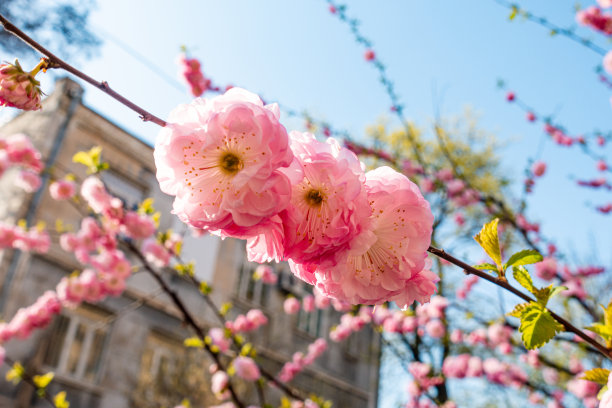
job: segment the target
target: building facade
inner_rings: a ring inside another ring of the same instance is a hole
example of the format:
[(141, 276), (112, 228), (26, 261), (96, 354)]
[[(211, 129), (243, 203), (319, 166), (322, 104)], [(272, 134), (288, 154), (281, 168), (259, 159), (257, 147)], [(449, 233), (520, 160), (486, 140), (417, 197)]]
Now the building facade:
[[(209, 390), (208, 357), (199, 350), (186, 350), (182, 341), (191, 335), (173, 304), (146, 273), (135, 272), (129, 279), (127, 289), (122, 296), (93, 305), (85, 304), (75, 309), (64, 309), (48, 328), (34, 332), (26, 341), (9, 341), (5, 346), (9, 358), (20, 361), (30, 370), (56, 373), (49, 392), (67, 391), (71, 408), (108, 408), (171, 407), (190, 395), (195, 408), (219, 403)], [(171, 214), (172, 198), (160, 192), (156, 179), (151, 147), (82, 104), (82, 87), (67, 78), (57, 81), (55, 91), (44, 101), (42, 111), (22, 113), (0, 128), (0, 137), (22, 132), (27, 135), (41, 152), (47, 168), (58, 179), (71, 172), (82, 179), (86, 176), (83, 166), (73, 163), (72, 156), (79, 151), (101, 145), (103, 158), (111, 167), (101, 175), (111, 191), (131, 206), (150, 196), (162, 215), (159, 228), (185, 232), (186, 228)], [(244, 242), (232, 239), (220, 240), (211, 236), (196, 238), (186, 234), (183, 246), (183, 259), (196, 261), (196, 276), (213, 286), (212, 298), (218, 304), (232, 302), (229, 318), (253, 308), (262, 309), (270, 322), (247, 337), (257, 346), (258, 360), (269, 372), (276, 373), (295, 351), (304, 351), (317, 337), (325, 337), (332, 325), (337, 324), (339, 313), (331, 309), (286, 316), (281, 307), (288, 293), (299, 298), (309, 293), (310, 287), (292, 276), (285, 264), (274, 265), (280, 279), (274, 287), (251, 279), (255, 265), (246, 260)], [(328, 349), (316, 362), (293, 380), (292, 386), (334, 400), (334, 407), (375, 407), (377, 399), (380, 341), (378, 333), (365, 329), (340, 343), (328, 342)], [(72, 255), (65, 252), (58, 245), (58, 233), (52, 234), (51, 250), (42, 255), (9, 250), (0, 251), (0, 312), (4, 320), (9, 320), (19, 308), (32, 304), (44, 291), (55, 288), (61, 278), (82, 267)], [(14, 185), (14, 174), (9, 172), (0, 178), (0, 220), (11, 223), (24, 218), (31, 224), (42, 219), (52, 232), (58, 218), (76, 230), (82, 215), (71, 205), (51, 199), (48, 192), (49, 173), (45, 173), (42, 189), (29, 195)], [(214, 315), (193, 285), (168, 271), (164, 277), (185, 302), (203, 327), (215, 326)], [(45, 407), (28, 384), (13, 385), (3, 381), (0, 385), (0, 407)], [(246, 387), (237, 390), (244, 395), (251, 395), (255, 391)], [(269, 401), (277, 399), (276, 391), (270, 389)], [(6, 363), (0, 371), (3, 377), (8, 368)]]

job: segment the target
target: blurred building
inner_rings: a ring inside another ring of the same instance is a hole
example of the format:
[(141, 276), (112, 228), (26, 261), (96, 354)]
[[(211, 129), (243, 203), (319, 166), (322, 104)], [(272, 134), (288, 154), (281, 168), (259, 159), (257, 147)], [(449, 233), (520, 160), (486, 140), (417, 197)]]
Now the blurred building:
[[(54, 371), (56, 376), (49, 389), (52, 394), (64, 389), (73, 408), (171, 407), (190, 395), (195, 408), (219, 403), (209, 390), (208, 357), (200, 350), (186, 350), (182, 343), (190, 334), (172, 303), (145, 272), (135, 272), (122, 296), (93, 305), (85, 304), (74, 310), (65, 309), (47, 329), (37, 331), (26, 341), (13, 340), (5, 345), (9, 358), (20, 361), (29, 369), (41, 372)], [(111, 167), (102, 176), (111, 190), (129, 205), (135, 205), (147, 197), (154, 197), (156, 209), (162, 213), (160, 229), (186, 230), (170, 213), (172, 200), (159, 191), (155, 176), (152, 148), (82, 103), (82, 88), (68, 78), (57, 81), (55, 91), (43, 102), (43, 111), (22, 113), (0, 129), (0, 136), (23, 132), (31, 138), (54, 175), (59, 178), (71, 172), (82, 179), (86, 176), (83, 166), (72, 163), (72, 156), (79, 151), (101, 145), (103, 158)], [(196, 261), (196, 276), (214, 287), (213, 297), (216, 303), (233, 302), (230, 318), (251, 308), (261, 308), (270, 322), (248, 337), (257, 345), (259, 362), (274, 374), (295, 351), (306, 351), (307, 345), (320, 336), (325, 336), (332, 325), (337, 323), (339, 314), (331, 309), (289, 316), (282, 312), (282, 303), (288, 293), (301, 297), (310, 291), (309, 286), (294, 278), (283, 264), (275, 266), (281, 277), (275, 287), (251, 280), (254, 265), (246, 261), (244, 242), (230, 239), (222, 241), (210, 236), (194, 238), (186, 234), (182, 258)], [(62, 277), (81, 267), (74, 257), (60, 249), (54, 227), (58, 218), (77, 230), (82, 214), (70, 203), (53, 201), (48, 193), (49, 176), (43, 178), (43, 187), (35, 194), (27, 194), (14, 185), (14, 175), (9, 172), (0, 179), (0, 220), (11, 222), (26, 218), (30, 224), (39, 220), (45, 221), (54, 243), (48, 253), (41, 255), (6, 250), (0, 252), (0, 314), (8, 321), (19, 308), (32, 304), (45, 290), (53, 289)], [(296, 387), (334, 401), (334, 407), (375, 407), (377, 398), (380, 340), (378, 334), (365, 329), (339, 344), (329, 342), (328, 351), (291, 383)], [(194, 286), (168, 272), (165, 276), (205, 328), (215, 325), (216, 319)], [(0, 381), (0, 407), (46, 406), (27, 383), (16, 386)], [(252, 394), (254, 389), (239, 388), (241, 394)], [(274, 401), (276, 391), (269, 390), (268, 401)], [(8, 368), (6, 363), (0, 373), (3, 377)]]

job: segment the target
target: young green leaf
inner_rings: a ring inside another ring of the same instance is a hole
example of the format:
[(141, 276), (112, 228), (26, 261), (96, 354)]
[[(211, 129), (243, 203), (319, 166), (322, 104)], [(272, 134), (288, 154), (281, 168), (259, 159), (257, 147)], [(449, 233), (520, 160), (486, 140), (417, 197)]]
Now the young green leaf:
[(54, 374), (53, 372), (49, 372), (43, 375), (37, 375), (33, 376), (33, 381), (38, 389), (45, 389), (52, 380), (54, 378)]
[(203, 348), (204, 346), (204, 344), (202, 340), (196, 337), (191, 337), (184, 340), (184, 344), (186, 347)]
[(606, 385), (608, 383), (608, 379), (610, 374), (610, 370), (605, 369), (601, 368), (595, 368), (585, 372), (581, 378), (590, 381), (595, 382), (602, 385)]
[(530, 303), (519, 303), (521, 304), (517, 304), (514, 308), (508, 315), (511, 316), (515, 317), (520, 318), (522, 313), (526, 307), (530, 305)]
[(519, 330), (522, 334), (522, 339), (525, 346), (529, 350), (538, 348), (542, 346), (552, 339), (557, 333), (564, 330), (563, 326), (553, 318), (549, 311), (540, 304), (531, 302), (521, 313)]
[(100, 163), (100, 157), (102, 149), (100, 146), (96, 146), (86, 152), (82, 151), (77, 152), (72, 158), (73, 162), (82, 164), (86, 166), (88, 170), (88, 173), (92, 174), (108, 168), (108, 165), (105, 163)]
[(501, 254), (498, 235), (498, 225), (499, 219), (496, 219), (484, 225), (481, 230), (474, 238), (500, 269), (502, 265)]
[(516, 281), (524, 288), (528, 290), (529, 292), (534, 293), (536, 289), (533, 284), (532, 278), (526, 268), (522, 266), (513, 266), (513, 276)]
[(473, 267), (480, 270), (487, 270), (492, 271), (497, 273), (498, 272), (498, 268), (494, 265), (490, 263), (481, 263), (483, 264), (474, 265)]
[(54, 403), (56, 408), (69, 408), (70, 404), (66, 399), (66, 392), (64, 391), (60, 391), (54, 398)]
[(542, 261), (543, 259), (542, 255), (538, 251), (531, 249), (526, 249), (528, 250), (523, 250), (516, 253), (511, 256), (506, 263), (506, 267), (513, 266), (518, 266), (532, 264), (537, 263)]

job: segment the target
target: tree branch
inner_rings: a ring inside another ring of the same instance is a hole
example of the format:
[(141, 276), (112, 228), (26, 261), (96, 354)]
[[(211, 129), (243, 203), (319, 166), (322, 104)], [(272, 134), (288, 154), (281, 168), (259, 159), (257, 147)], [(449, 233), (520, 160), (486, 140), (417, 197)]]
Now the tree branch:
[(10, 22), (7, 18), (0, 14), (0, 24), (3, 26), (4, 30), (18, 38), (38, 52), (44, 55), (48, 63), (46, 68), (61, 68), (70, 73), (94, 86), (126, 106), (139, 114), (141, 119), (146, 122), (149, 121), (154, 123), (161, 127), (165, 127), (167, 123), (163, 120), (152, 114), (129, 100), (112, 89), (106, 81), (97, 81), (89, 76), (61, 59), (30, 37)]

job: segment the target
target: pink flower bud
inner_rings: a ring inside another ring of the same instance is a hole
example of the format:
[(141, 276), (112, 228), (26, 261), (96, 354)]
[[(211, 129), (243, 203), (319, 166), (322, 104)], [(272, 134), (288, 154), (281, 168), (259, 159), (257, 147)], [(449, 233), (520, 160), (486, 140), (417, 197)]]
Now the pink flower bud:
[(254, 381), (258, 379), (261, 375), (258, 367), (252, 359), (248, 357), (238, 356), (233, 362), (233, 366), (235, 370), (237, 375), (241, 378), (250, 381)]

